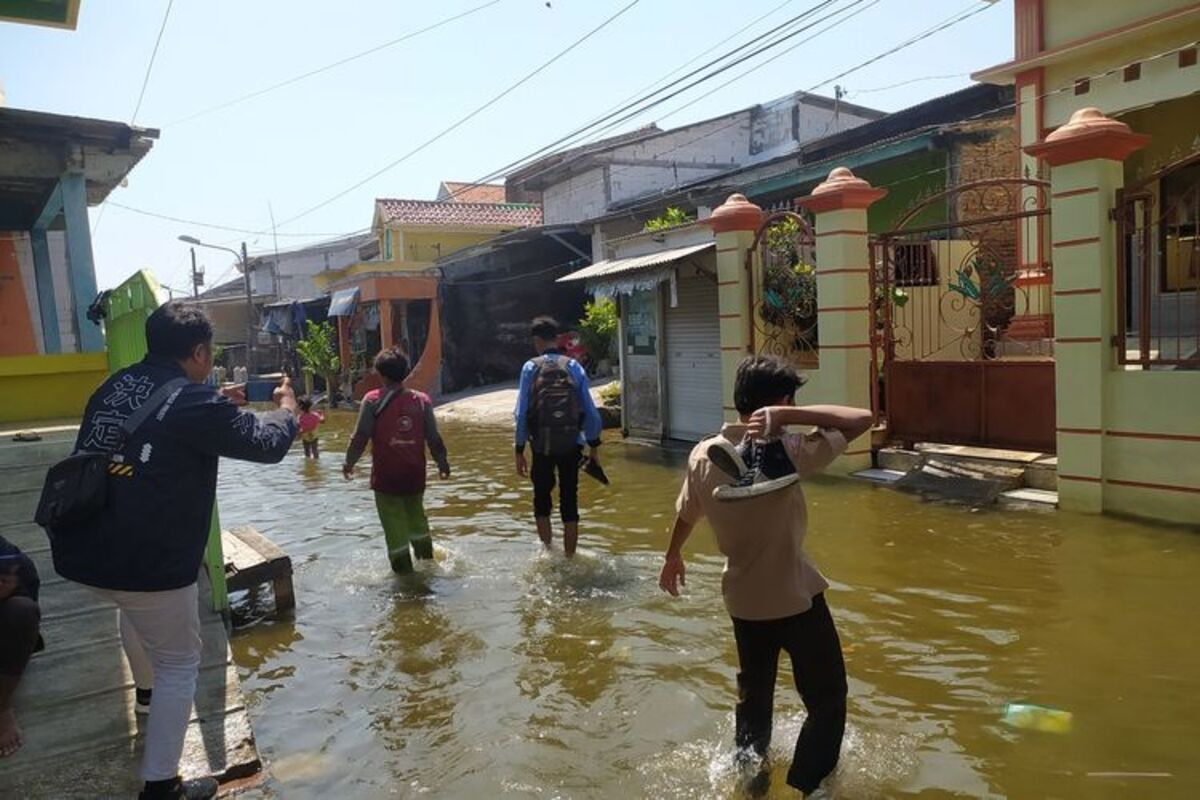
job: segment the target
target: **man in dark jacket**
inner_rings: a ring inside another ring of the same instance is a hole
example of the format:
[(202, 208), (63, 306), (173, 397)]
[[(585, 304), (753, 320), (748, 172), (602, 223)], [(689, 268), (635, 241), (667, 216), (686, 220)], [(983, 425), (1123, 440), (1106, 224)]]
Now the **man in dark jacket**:
[(15, 546), (0, 536), (0, 758), (14, 754), (22, 745), (22, 736), (11, 706), (11, 700), (31, 656), (40, 646), (39, 624), (40, 612), (37, 601), (40, 582), (36, 568), (31, 560)]
[[(120, 608), (121, 634), (138, 692), (138, 710), (149, 710), (141, 775), (145, 782), (142, 799), (213, 797), (218, 786), (210, 779), (181, 782), (178, 770), (201, 658), (197, 580), (210, 528), (220, 457), (275, 464), (285, 456), (297, 432), (295, 396), (287, 380), (273, 393), (280, 410), (257, 414), (238, 409), (232, 399), (205, 382), (213, 367), (212, 326), (200, 308), (170, 302), (154, 312), (145, 323), (148, 354), (143, 361), (113, 375), (89, 399), (75, 450), (112, 451), (107, 505), (102, 513), (73, 530), (56, 528), (51, 536), (55, 569), (63, 577), (89, 586)], [(128, 439), (122, 435), (121, 423), (171, 380), (179, 383)]]

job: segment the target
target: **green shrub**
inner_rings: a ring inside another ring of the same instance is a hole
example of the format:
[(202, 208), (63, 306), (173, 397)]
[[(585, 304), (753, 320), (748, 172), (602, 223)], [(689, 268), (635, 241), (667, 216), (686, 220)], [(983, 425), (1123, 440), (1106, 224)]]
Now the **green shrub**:
[(678, 226), (687, 224), (693, 221), (693, 217), (689, 215), (682, 209), (675, 207), (669, 207), (659, 216), (651, 219), (646, 222), (642, 231), (653, 231), (662, 230)]
[(602, 298), (586, 304), (584, 316), (579, 325), (581, 343), (595, 361), (611, 358), (613, 351), (613, 343), (616, 337), (619, 323), (617, 305), (612, 299)]

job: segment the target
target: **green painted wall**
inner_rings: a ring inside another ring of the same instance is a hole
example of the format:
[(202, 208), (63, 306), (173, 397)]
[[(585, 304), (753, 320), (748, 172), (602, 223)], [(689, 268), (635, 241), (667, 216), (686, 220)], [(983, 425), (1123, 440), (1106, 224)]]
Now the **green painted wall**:
[[(865, 166), (855, 170), (856, 174), (878, 188), (886, 188), (889, 194), (871, 206), (868, 212), (868, 231), (873, 234), (882, 233), (893, 229), (901, 217), (917, 205), (922, 197), (944, 191), (946, 184), (946, 166), (948, 154), (940, 149), (913, 154), (882, 164)], [(947, 206), (943, 201), (924, 209), (906, 226), (910, 227), (943, 223), (948, 221)]]

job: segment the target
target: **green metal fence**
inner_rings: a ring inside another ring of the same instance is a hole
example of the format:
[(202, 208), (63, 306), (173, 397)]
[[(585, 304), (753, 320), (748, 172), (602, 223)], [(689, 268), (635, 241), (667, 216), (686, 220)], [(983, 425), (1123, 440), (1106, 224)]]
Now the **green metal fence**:
[[(146, 354), (145, 323), (150, 314), (164, 302), (163, 293), (155, 277), (148, 271), (141, 269), (109, 294), (106, 301), (105, 327), (109, 369), (111, 373), (140, 361)], [(213, 609), (224, 613), (228, 608), (228, 594), (225, 576), (218, 505), (214, 502), (209, 536), (205, 552), (205, 563), (212, 588)]]

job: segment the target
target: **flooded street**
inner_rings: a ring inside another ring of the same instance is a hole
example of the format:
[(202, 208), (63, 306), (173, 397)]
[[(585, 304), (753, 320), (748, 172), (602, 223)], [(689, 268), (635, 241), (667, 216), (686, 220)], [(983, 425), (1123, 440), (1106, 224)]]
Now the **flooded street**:
[[(735, 661), (732, 632), (720, 598), (721, 561), (708, 530), (698, 529), (687, 549), (688, 586), (681, 600), (660, 593), (657, 577), (686, 454), (611, 441), (604, 450), (612, 488), (583, 479), (581, 556), (572, 563), (539, 555), (527, 485), (513, 473), (510, 431), (455, 422), (443, 425), (455, 473), (446, 483), (432, 479), (426, 500), (440, 559), (412, 579), (395, 578), (389, 569), (364, 466), (349, 484), (339, 474), (352, 416), (336, 413), (322, 431), (323, 461), (306, 465), (298, 445), (279, 467), (223, 462), (219, 494), (224, 525), (252, 524), (284, 548), (295, 562), (296, 622), (263, 623), (234, 637), (233, 645), (274, 797), (597, 798), (721, 798), (739, 796), (731, 756)], [(829, 480), (810, 485), (811, 555), (833, 584), (828, 596), (842, 636), (850, 679), (849, 726), (836, 785), (838, 797), (1191, 798), (1200, 793), (1200, 627), (1200, 534), (1107, 518), (1039, 512), (979, 512), (934, 504), (857, 482)], [(799, 797), (782, 781), (803, 713), (784, 658), (777, 690), (772, 797)], [(1073, 712), (1073, 728), (1062, 734), (1012, 729), (999, 721), (1008, 702), (1038, 703)]]

